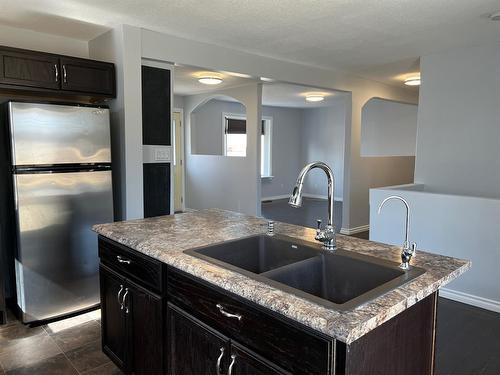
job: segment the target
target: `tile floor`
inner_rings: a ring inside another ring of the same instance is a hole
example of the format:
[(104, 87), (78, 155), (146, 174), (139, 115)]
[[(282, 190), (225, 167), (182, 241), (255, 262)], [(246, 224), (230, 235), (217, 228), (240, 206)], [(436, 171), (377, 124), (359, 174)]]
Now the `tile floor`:
[(8, 325), (0, 326), (0, 375), (109, 375), (118, 375), (123, 373), (101, 352), (101, 341), (100, 310), (89, 313), (42, 326), (31, 328), (23, 325), (10, 316)]

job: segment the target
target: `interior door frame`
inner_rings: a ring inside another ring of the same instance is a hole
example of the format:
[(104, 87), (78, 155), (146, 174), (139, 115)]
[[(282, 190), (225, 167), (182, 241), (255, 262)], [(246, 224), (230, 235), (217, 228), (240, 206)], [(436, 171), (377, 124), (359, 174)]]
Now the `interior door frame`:
[[(186, 169), (185, 162), (186, 158), (185, 157), (185, 144), (184, 140), (185, 136), (185, 130), (184, 123), (185, 125), (184, 116), (184, 112), (183, 108), (178, 108), (174, 107), (172, 113), (172, 114), (176, 113), (180, 114), (182, 130), (180, 133), (180, 144), (181, 149), (180, 151), (182, 159), (181, 172), (182, 197), (181, 210), (185, 212), (186, 206), (186, 201), (185, 196), (186, 198), (185, 190), (186, 192), (185, 183), (185, 167)], [(173, 201), (174, 209), (172, 212), (175, 212), (175, 173), (173, 170), (172, 174), (174, 178), (174, 194), (172, 200)], [(175, 129), (173, 133), (174, 137), (174, 161), (176, 156), (175, 143), (176, 143), (175, 136)], [(175, 170), (175, 163), (172, 163)]]

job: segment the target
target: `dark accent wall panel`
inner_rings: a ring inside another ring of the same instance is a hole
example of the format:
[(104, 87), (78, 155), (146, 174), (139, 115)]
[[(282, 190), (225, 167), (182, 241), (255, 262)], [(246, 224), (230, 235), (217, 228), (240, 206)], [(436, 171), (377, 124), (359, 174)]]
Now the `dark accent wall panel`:
[(171, 146), (171, 98), (170, 94), (171, 76), (170, 70), (163, 69), (146, 66), (142, 66), (142, 115), (143, 145), (160, 145)]
[(150, 217), (170, 214), (170, 163), (145, 163), (143, 166), (143, 178), (144, 200), (144, 217)]

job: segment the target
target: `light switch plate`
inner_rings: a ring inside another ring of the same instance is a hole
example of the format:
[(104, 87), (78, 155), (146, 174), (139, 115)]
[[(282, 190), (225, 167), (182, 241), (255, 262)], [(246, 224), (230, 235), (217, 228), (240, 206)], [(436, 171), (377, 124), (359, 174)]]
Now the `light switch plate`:
[(166, 163), (172, 162), (172, 146), (145, 145), (143, 145), (143, 163)]

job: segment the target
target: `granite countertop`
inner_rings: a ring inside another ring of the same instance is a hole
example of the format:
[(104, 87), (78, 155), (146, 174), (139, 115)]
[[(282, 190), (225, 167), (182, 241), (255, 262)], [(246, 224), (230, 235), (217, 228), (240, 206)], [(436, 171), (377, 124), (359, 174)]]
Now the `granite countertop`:
[[(412, 264), (426, 270), (424, 274), (402, 286), (350, 311), (341, 312), (321, 306), (248, 277), (186, 254), (185, 250), (213, 244), (228, 240), (266, 232), (268, 222), (264, 219), (217, 209), (209, 209), (168, 216), (96, 225), (92, 228), (99, 234), (213, 284), (343, 342), (349, 344), (431, 294), (463, 273), (472, 266), (469, 261), (418, 251), (416, 256), (412, 259)], [(369, 255), (399, 263), (400, 259), (400, 248), (346, 236), (338, 235), (337, 246), (348, 251)], [(314, 240), (315, 230), (294, 225), (277, 222), (275, 226), (275, 233), (310, 241), (320, 249), (321, 244)]]

